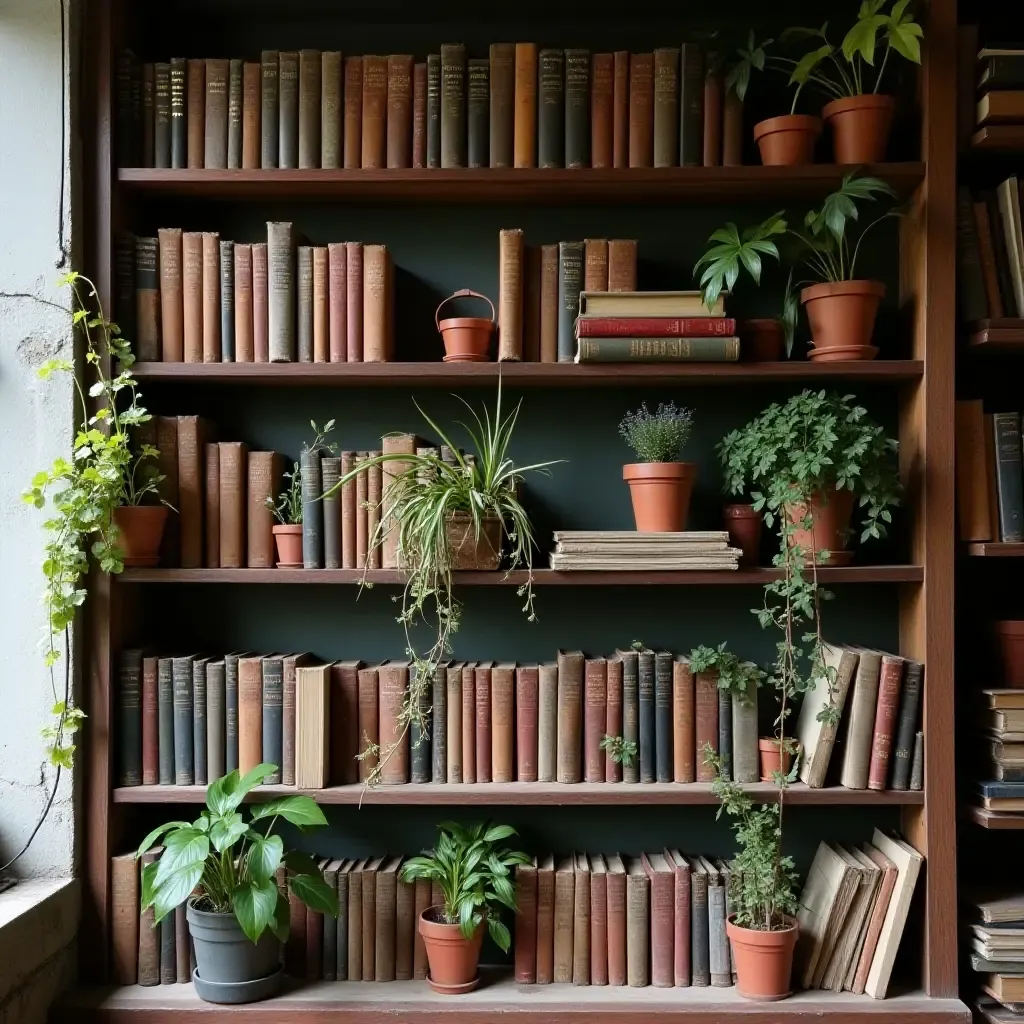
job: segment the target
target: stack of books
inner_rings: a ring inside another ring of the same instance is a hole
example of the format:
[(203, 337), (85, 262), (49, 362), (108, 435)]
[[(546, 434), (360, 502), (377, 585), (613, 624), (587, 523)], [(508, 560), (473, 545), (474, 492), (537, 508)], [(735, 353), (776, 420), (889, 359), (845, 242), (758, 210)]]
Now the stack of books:
[(550, 555), (550, 569), (562, 571), (698, 570), (737, 570), (741, 553), (740, 549), (729, 547), (727, 531), (689, 531), (674, 533), (639, 533), (635, 531), (554, 531), (555, 549)]
[(979, 143), (985, 136), (984, 129), (996, 126), (1013, 129), (1017, 138), (1024, 139), (1024, 48), (995, 48), (987, 47), (978, 50), (976, 70), (976, 127), (979, 131), (975, 138)]
[(971, 945), (970, 956), (973, 969), (982, 975), (982, 989), (1009, 1012), (1024, 1016), (1024, 892), (1013, 895), (977, 903), (979, 921), (971, 925)]
[(721, 295), (712, 310), (705, 307), (699, 291), (637, 292), (600, 292), (584, 291), (580, 296), (580, 313), (576, 322), (576, 363), (606, 363), (719, 362), (739, 360), (740, 348), (735, 319), (726, 317)]
[(997, 813), (1024, 813), (1024, 689), (990, 689), (982, 692), (985, 698), (983, 724), (991, 746), (992, 778), (979, 784), (982, 805), (986, 810)]

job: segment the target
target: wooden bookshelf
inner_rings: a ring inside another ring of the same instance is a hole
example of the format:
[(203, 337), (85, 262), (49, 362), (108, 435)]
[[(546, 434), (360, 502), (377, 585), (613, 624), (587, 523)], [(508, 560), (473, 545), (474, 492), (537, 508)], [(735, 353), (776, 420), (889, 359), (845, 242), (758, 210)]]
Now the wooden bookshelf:
[(968, 809), (969, 816), (974, 823), (986, 829), (999, 830), (1024, 830), (1024, 813), (1009, 813), (992, 811), (981, 807), (973, 806)]
[(1024, 349), (1024, 319), (1013, 318), (983, 320), (971, 325), (971, 332), (969, 336), (969, 342), (972, 348), (982, 351), (1005, 351), (1010, 352)]
[(968, 554), (973, 557), (1006, 558), (1024, 557), (1024, 543), (1000, 542), (972, 542), (967, 545)]

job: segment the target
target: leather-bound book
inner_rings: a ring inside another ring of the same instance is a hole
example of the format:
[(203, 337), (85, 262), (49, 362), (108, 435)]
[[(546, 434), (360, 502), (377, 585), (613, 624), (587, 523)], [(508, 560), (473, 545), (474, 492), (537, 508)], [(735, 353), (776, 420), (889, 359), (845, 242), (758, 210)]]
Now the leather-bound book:
[(626, 871), (622, 858), (616, 854), (610, 854), (605, 858), (607, 870), (606, 886), (607, 898), (606, 920), (607, 930), (608, 983), (612, 986), (625, 986), (627, 982)]
[(608, 243), (608, 290), (612, 292), (629, 292), (637, 290), (637, 254), (638, 244), (636, 239), (611, 239)]
[(674, 934), (673, 941), (673, 983), (675, 987), (689, 987), (691, 980), (691, 939), (692, 935), (690, 907), (691, 903), (691, 888), (690, 865), (686, 858), (677, 850), (665, 849), (664, 856), (672, 870), (673, 878)]
[(365, 754), (370, 747), (378, 744), (380, 739), (380, 722), (379, 667), (368, 666), (357, 670), (358, 724), (358, 781), (364, 783), (377, 764), (378, 757)]
[(591, 51), (584, 49), (566, 49), (565, 54), (565, 131), (564, 160), (566, 168), (581, 168), (590, 166), (591, 102)]
[(481, 168), (489, 166), (489, 155), (490, 133), (489, 127), (490, 105), (490, 62), (488, 58), (468, 59), (467, 68), (467, 138), (468, 167)]
[(203, 490), (205, 475), (205, 441), (212, 433), (212, 425), (199, 416), (180, 416), (178, 420), (177, 435), (178, 457), (178, 508), (181, 536), (181, 567), (186, 568), (200, 568), (204, 562), (203, 516), (205, 504)]
[(523, 356), (523, 300), (524, 250), (522, 229), (502, 229), (499, 233), (499, 292), (498, 315), (498, 361), (520, 361)]
[(134, 339), (137, 356), (140, 361), (158, 361), (160, 357), (160, 302), (158, 260), (159, 239), (153, 237), (141, 237), (136, 239), (135, 252), (134, 279), (135, 286), (134, 297), (135, 325), (136, 334)]
[(463, 666), (462, 679), (462, 742), (463, 782), (471, 784), (477, 782), (476, 767), (476, 705), (475, 662), (468, 662)]
[[(212, 345), (204, 327), (204, 361), (218, 361), (231, 362), (235, 360), (236, 341), (235, 244), (230, 241), (220, 241), (218, 245), (219, 280), (219, 293), (218, 300), (220, 317), (219, 332), (220, 348), (213, 359)], [(251, 319), (251, 290), (250, 292), (249, 315)], [(204, 289), (205, 287), (205, 263), (204, 265)]]
[(278, 157), (280, 168), (294, 169), (298, 167), (299, 143), (299, 54), (295, 51), (279, 51), (278, 58), (279, 152)]
[(802, 748), (799, 767), (799, 779), (813, 789), (824, 785), (837, 733), (837, 726), (822, 713), (831, 708), (835, 711), (834, 719), (841, 718), (848, 691), (856, 673), (859, 657), (857, 650), (825, 642), (823, 649), (824, 663), (828, 673), (815, 680), (815, 686), (805, 693), (793, 734)]
[(906, 660), (894, 746), (891, 757), (892, 767), (891, 789), (903, 791), (909, 789), (913, 755), (922, 695), (924, 666), (919, 662)]
[(281, 486), (282, 460), (276, 452), (249, 452), (247, 458), (247, 520), (246, 524), (247, 552), (246, 565), (250, 568), (272, 568), (276, 562), (273, 532), (274, 518), (266, 503), (267, 498), (276, 499)]
[(630, 54), (629, 105), (629, 167), (638, 168), (651, 167), (653, 163), (653, 53), (648, 53)]
[(537, 87), (538, 63), (537, 44), (529, 42), (516, 42), (515, 47), (514, 122), (513, 165), (517, 168), (537, 167)]
[(425, 61), (413, 64), (412, 105), (412, 168), (426, 168), (427, 126), (427, 65)]
[(584, 239), (584, 279), (583, 290), (587, 292), (601, 292), (608, 291), (608, 239)]
[(263, 689), (262, 656), (243, 656), (238, 658), (238, 768), (242, 775), (263, 761)]
[(331, 667), (330, 726), (330, 780), (332, 785), (349, 785), (358, 782), (358, 764), (356, 757), (359, 750), (359, 700), (358, 673), (361, 665), (359, 661), (335, 662)]
[(176, 785), (189, 786), (195, 782), (194, 764), (193, 729), (193, 689), (192, 666), (194, 655), (172, 658), (173, 706), (174, 779)]
[(539, 245), (524, 245), (523, 268), (524, 272), (523, 295), (523, 361), (540, 362), (542, 253)]
[(328, 346), (328, 308), (329, 302), (328, 255), (326, 246), (314, 246), (312, 250), (312, 357), (314, 362), (321, 363), (327, 362), (329, 357)]
[(233, 349), (231, 354), (233, 359), (240, 362), (252, 362), (254, 355), (254, 306), (253, 283), (253, 246), (246, 244), (238, 244), (226, 243), (231, 249), (233, 264), (234, 300)]
[(488, 661), (476, 663), (474, 670), (475, 708), (476, 719), (475, 738), (476, 764), (476, 781), (482, 783), (492, 782), (492, 675), (493, 663)]
[(158, 658), (145, 656), (142, 661), (141, 692), (141, 745), (142, 785), (156, 785), (159, 781), (158, 761), (159, 757), (158, 737), (159, 721), (158, 680)]
[(590, 984), (597, 986), (609, 985), (607, 898), (607, 870), (604, 857), (599, 854), (589, 856), (590, 909), (589, 913), (590, 929), (589, 949), (590, 953)]
[(363, 58), (359, 56), (349, 56), (344, 59), (344, 109), (343, 132), (343, 165), (347, 170), (362, 167), (362, 120), (363, 98)]
[(248, 447), (242, 442), (223, 442), (219, 444), (220, 460), (220, 551), (219, 564), (221, 568), (241, 568), (246, 566)]
[(650, 907), (650, 881), (639, 858), (624, 858), (626, 899), (626, 952), (627, 984), (631, 987), (646, 987), (650, 982), (649, 951)]
[(158, 783), (163, 786), (175, 784), (174, 771), (174, 709), (173, 662), (172, 658), (159, 658), (157, 667), (158, 717)]
[(347, 949), (347, 981), (362, 981), (362, 870), (370, 861), (366, 858), (354, 863), (348, 874), (348, 920)]
[(655, 714), (655, 761), (656, 777), (658, 782), (673, 782), (673, 657), (670, 652), (664, 651), (655, 654), (655, 677), (654, 692)]
[(442, 44), (440, 56), (441, 86), (440, 98), (441, 102), (440, 128), (441, 150), (441, 168), (467, 167), (466, 49), (464, 44)]
[(575, 333), (575, 322), (579, 312), (579, 297), (583, 284), (584, 247), (582, 242), (560, 241), (558, 245), (559, 258), (558, 263), (558, 305), (557, 356), (558, 362), (573, 362), (576, 348)]
[(413, 57), (409, 55), (389, 55), (387, 61), (386, 163), (387, 168), (407, 168), (412, 166), (413, 74)]
[(591, 919), (591, 878), (589, 861), (586, 853), (576, 853), (574, 859), (574, 889), (573, 932), (572, 953), (573, 957), (572, 972), (572, 983), (578, 986), (591, 984)]
[(607, 664), (604, 658), (598, 659), (586, 659), (584, 671), (584, 686), (585, 690), (583, 735), (584, 741), (584, 781), (590, 783), (605, 781), (605, 751), (601, 749), (601, 742), (605, 732), (607, 721)]
[(362, 930), (361, 934), (362, 948), (362, 981), (374, 981), (376, 976), (376, 875), (385, 861), (385, 857), (378, 857), (371, 860), (362, 870)]
[(397, 880), (396, 891), (395, 936), (395, 980), (400, 981), (414, 980), (414, 954), (415, 936), (418, 930), (415, 909), (415, 883)]
[(171, 168), (182, 169), (188, 167), (188, 127), (186, 94), (187, 90), (187, 61), (183, 58), (172, 58), (169, 63), (169, 82), (170, 140)]
[(295, 746), (295, 785), (301, 789), (319, 790), (327, 785), (329, 777), (330, 669), (330, 665), (301, 666), (295, 667), (295, 717), (294, 724)]
[(614, 83), (615, 59), (613, 53), (595, 53), (592, 58), (591, 67), (590, 116), (590, 166), (597, 168), (609, 168), (613, 166), (614, 120)]
[[(269, 362), (269, 286), (268, 243), (254, 243), (252, 247), (253, 287), (253, 347), (252, 362)], [(236, 349), (236, 361), (243, 361), (240, 357)]]
[(341, 499), (340, 490), (331, 491), (338, 483), (341, 473), (341, 458), (324, 455), (321, 461), (322, 483), (324, 496), (322, 499), (323, 513), (324, 559), (324, 569), (337, 569), (342, 567), (341, 558)]
[[(202, 240), (202, 361), (208, 363), (221, 361), (221, 245), (219, 234), (215, 232), (203, 232)], [(231, 281), (233, 289), (233, 275)]]
[(491, 672), (490, 700), (491, 704), (491, 741), (492, 745), (491, 780), (497, 784), (515, 781), (515, 663), (501, 663), (494, 666)]
[(271, 222), (267, 224), (268, 232), (267, 252), (268, 264), (268, 308), (269, 358), (271, 362), (290, 362), (296, 359), (295, 313), (296, 303), (295, 242), (292, 222)]
[[(281, 737), (280, 760), (272, 763), (280, 765), (278, 782), (287, 785), (296, 785), (296, 752), (297, 730), (296, 726), (297, 706), (297, 671), (299, 666), (305, 664), (309, 659), (308, 654), (291, 654), (279, 659), (265, 659), (264, 664), (264, 674), (266, 674), (268, 662), (279, 660), (281, 665), (280, 710), (280, 731)], [(267, 706), (267, 688), (264, 684), (264, 713), (266, 722)], [(266, 746), (267, 729), (265, 725), (264, 730), (264, 745)], [(276, 676), (276, 665), (273, 670)]]
[(207, 735), (207, 772), (209, 780), (217, 780), (226, 773), (225, 762), (226, 723), (225, 716), (225, 663), (223, 659), (209, 661), (206, 667), (206, 713)]
[(203, 363), (203, 247), (202, 234), (198, 232), (182, 232), (182, 285), (183, 307), (183, 357), (185, 362), (194, 363)]
[(363, 245), (359, 242), (347, 242), (346, 246), (347, 262), (347, 362), (363, 362), (363, 343), (364, 321), (363, 294)]
[(630, 53), (626, 51), (614, 51), (613, 56), (612, 119), (612, 167), (624, 168), (629, 166), (630, 136)]
[(743, 103), (732, 88), (726, 88), (724, 99), (723, 130), (723, 149), (722, 160), (723, 166), (741, 166), (743, 162)]
[(345, 859), (339, 868), (337, 874), (338, 916), (335, 923), (336, 941), (336, 957), (335, 976), (337, 981), (348, 981), (350, 911), (350, 902), (349, 895), (351, 879), (351, 872), (356, 863), (353, 859)]
[[(639, 698), (639, 656), (635, 649), (616, 651), (622, 662), (623, 686), (623, 724), (622, 735), (624, 740), (633, 745), (638, 755), (640, 747), (639, 725), (640, 721)], [(623, 778), (626, 783), (640, 783), (639, 756), (634, 756), (631, 764), (623, 763)]]
[(261, 54), (261, 168), (277, 168), (279, 164), (280, 105), (279, 100), (279, 53), (275, 50), (264, 50)]
[(207, 689), (207, 674), (208, 658), (195, 659), (192, 668), (194, 784), (204, 786), (209, 783), (208, 767)]
[(401, 785), (409, 782), (409, 736), (400, 719), (402, 706), (409, 689), (409, 666), (407, 662), (386, 662), (379, 667), (379, 726), (381, 757), (381, 785)]
[(538, 701), (539, 671), (536, 665), (517, 666), (515, 671), (516, 759), (517, 764), (516, 779), (520, 782), (536, 782), (538, 778)]
[(537, 933), (538, 929), (537, 914), (537, 861), (535, 857), (531, 864), (515, 866), (515, 886), (516, 906), (514, 936), (514, 976), (517, 984), (532, 984), (537, 982)]
[(328, 271), (328, 357), (330, 362), (347, 362), (347, 252), (345, 243), (330, 243), (327, 248)]
[(647, 649), (639, 651), (638, 664), (638, 714), (640, 783), (653, 783), (656, 779), (656, 749), (655, 664), (654, 652)]
[(114, 299), (113, 314), (125, 336), (134, 342), (137, 338), (136, 321), (136, 273), (136, 237), (130, 232), (118, 232), (114, 239)]
[(297, 354), (299, 362), (313, 362), (313, 254), (311, 246), (299, 245), (296, 251), (297, 291)]
[(446, 760), (447, 754), (447, 736), (448, 720), (447, 697), (447, 675), (448, 661), (442, 661), (435, 667), (430, 692), (430, 711), (431, 725), (429, 741), (430, 755), (430, 781), (436, 784), (446, 783), (447, 774)]
[(142, 117), (141, 136), (141, 166), (152, 169), (155, 165), (155, 126), (154, 122), (155, 104), (155, 65), (151, 63), (144, 63), (141, 69), (141, 113)]
[(160, 985), (173, 985), (177, 983), (176, 941), (175, 931), (176, 915), (172, 911), (166, 915), (159, 924), (160, 934)]
[(857, 648), (858, 660), (856, 673), (848, 699), (849, 711), (840, 781), (844, 787), (854, 789), (866, 789), (867, 787), (873, 741), (873, 733), (882, 658), (881, 652)]
[(319, 451), (311, 451), (304, 449), (300, 455), (301, 482), (303, 567), (307, 569), (318, 569), (323, 567), (323, 508), (320, 496), (323, 492), (321, 484), (321, 455)]
[(298, 168), (319, 168), (321, 156), (321, 122), (322, 62), (320, 50), (302, 49), (299, 54)]
[[(236, 58), (228, 61), (228, 107), (227, 130), (227, 167), (231, 169), (240, 169), (242, 165), (243, 103), (243, 61)], [(209, 134), (209, 122), (206, 128)], [(208, 77), (210, 72), (208, 61)]]
[(242, 66), (241, 156), (241, 165), (242, 169), (256, 169), (260, 167), (261, 157), (261, 117), (262, 69), (259, 63), (246, 61)]
[[(337, 981), (337, 940), (336, 919), (321, 916), (322, 937), (321, 952), (321, 970), (320, 975), (323, 980)], [(323, 878), (329, 889), (336, 893), (338, 886), (338, 868), (342, 862), (337, 860), (327, 862), (322, 871)]]
[(285, 971), (294, 978), (306, 979), (307, 941), (307, 907), (298, 897), (289, 885), (287, 895), (289, 906), (289, 931), (284, 953)]
[[(382, 513), (386, 527), (383, 542), (382, 568), (399, 568), (398, 552), (399, 527), (390, 512), (392, 499), (389, 492), (393, 481), (402, 475), (408, 468), (408, 463), (400, 459), (387, 462), (383, 468), (383, 506)], [(382, 450), (385, 455), (416, 454), (416, 436), (409, 434), (399, 434), (384, 437), (382, 441)]]
[(709, 956), (710, 982), (712, 987), (727, 987), (732, 984), (729, 945), (725, 929), (725, 889), (723, 875), (708, 858), (700, 858), (707, 870), (708, 882), (707, 894), (709, 927)]
[(161, 228), (158, 232), (159, 256), (159, 297), (161, 316), (161, 360), (169, 362), (181, 362), (184, 357), (183, 314), (182, 230), (178, 228)]
[(692, 984), (696, 987), (707, 987), (711, 985), (710, 963), (708, 901), (708, 872), (701, 858), (689, 858), (691, 890), (690, 910), (691, 916), (691, 958)]
[(695, 781), (695, 760), (696, 754), (694, 728), (694, 678), (687, 658), (676, 655), (672, 668), (672, 724), (673, 782), (687, 784)]
[(170, 63), (159, 62), (154, 65), (154, 167), (164, 169), (171, 167), (171, 114), (170, 91)]
[(413, 958), (413, 979), (418, 980), (424, 980), (427, 976), (427, 966), (426, 950), (418, 925), (423, 913), (432, 906), (431, 893), (431, 882), (426, 879), (417, 879), (414, 888), (414, 920), (416, 924), (414, 937)]
[(365, 169), (381, 169), (386, 167), (386, 138), (388, 67), (387, 56), (366, 55), (362, 59), (361, 167)]
[(142, 785), (143, 744), (142, 739), (142, 652), (139, 648), (121, 651), (117, 680), (118, 787)]
[(557, 244), (545, 244), (540, 247), (541, 251), (540, 292), (540, 362), (552, 363), (557, 361), (557, 346), (559, 319), (558, 289), (559, 273), (559, 248)]
[[(169, 416), (157, 416), (156, 421), (156, 445), (158, 450), (157, 463), (162, 480), (158, 483), (158, 494), (160, 499), (176, 509), (179, 501), (178, 470), (177, 418)], [(180, 565), (180, 533), (178, 516), (171, 514), (167, 519), (160, 550), (160, 564), (165, 567), (171, 566), (176, 567)]]
[(733, 778), (732, 769), (732, 745), (733, 741), (732, 724), (732, 702), (730, 693), (726, 690), (720, 688), (717, 695), (718, 701), (718, 748), (720, 759), (720, 774), (727, 780)]
[(559, 682), (559, 668), (557, 663), (552, 662), (538, 665), (538, 782), (555, 782), (558, 776), (557, 766), (558, 762)]
[(536, 911), (537, 915), (536, 948), (536, 983), (541, 984), (551, 984), (554, 979), (554, 956), (555, 868), (553, 856), (549, 854), (538, 859)]
[[(356, 481), (353, 477), (342, 485), (338, 496), (340, 509), (340, 568), (357, 568), (357, 536), (357, 521), (359, 510), (357, 506)], [(340, 479), (349, 476), (356, 467), (356, 453), (351, 451), (342, 451), (340, 458)]]
[[(606, 697), (604, 733), (613, 737), (623, 735), (623, 660), (618, 654), (606, 661)], [(604, 781), (614, 783), (623, 782), (623, 764), (612, 759), (609, 752), (604, 752), (602, 756), (604, 767)]]
[[(160, 928), (155, 923), (155, 911), (153, 907), (139, 913), (139, 903), (137, 899), (132, 909), (138, 920), (137, 983), (141, 986), (150, 987), (160, 985)], [(155, 862), (158, 850), (151, 849), (141, 858), (136, 870), (140, 870)]]
[(651, 960), (650, 964), (651, 984), (656, 987), (669, 988), (674, 986), (675, 898), (675, 871), (663, 854), (645, 854), (641, 856), (642, 866), (650, 882), (650, 942)]
[(716, 668), (705, 672), (696, 673), (694, 677), (695, 695), (695, 744), (696, 782), (713, 782), (715, 777), (715, 770), (705, 759), (705, 748), (709, 745), (718, 754), (719, 732), (718, 715), (719, 711), (718, 690), (718, 673)]
[(885, 790), (889, 774), (889, 763), (897, 722), (901, 690), (906, 661), (896, 656), (885, 654), (882, 658), (880, 678), (874, 725), (871, 757), (868, 778), (868, 788), (872, 790)]
[[(261, 727), (262, 739), (262, 762), (278, 766), (278, 770), (265, 778), (264, 784), (280, 784), (282, 780), (282, 768), (284, 759), (283, 696), (283, 655), (275, 654), (263, 658), (261, 662), (262, 723)], [(294, 748), (292, 747), (292, 759), (294, 756)]]
[(721, 71), (716, 68), (710, 59), (704, 83), (703, 150), (703, 166), (720, 166), (722, 158), (722, 116), (724, 83)]
[(426, 167), (438, 169), (441, 165), (441, 59), (439, 53), (427, 54), (426, 66)]
[(680, 75), (680, 143), (679, 166), (700, 166), (703, 162), (704, 119), (704, 93), (705, 71), (704, 55), (699, 43), (687, 42), (680, 47), (681, 60)]
[(515, 73), (516, 64), (514, 43), (491, 43), (489, 50), (489, 80), (490, 84), (489, 109), (489, 165), (494, 168), (513, 168), (514, 148)]
[(540, 50), (538, 60), (538, 166), (542, 168), (556, 168), (565, 166), (565, 53), (562, 49), (547, 48)]
[(757, 782), (759, 778), (758, 721), (757, 688), (751, 684), (747, 687), (750, 691), (747, 695), (731, 694), (732, 743), (732, 777), (735, 782), (747, 784)]
[(565, 785), (582, 782), (582, 722), (584, 658), (581, 651), (570, 652), (558, 651), (557, 674), (557, 781)]
[(188, 59), (186, 69), (187, 166), (191, 170), (204, 168), (205, 159), (204, 148), (205, 141), (206, 73), (206, 62), (202, 59)]
[(655, 49), (653, 55), (654, 88), (653, 107), (653, 163), (655, 167), (678, 166), (680, 117), (679, 108), (679, 68), (680, 52), (678, 48), (664, 47)]
[(321, 143), (320, 166), (326, 169), (336, 169), (342, 167), (343, 79), (343, 66), (342, 53), (338, 51), (324, 51), (322, 55), (321, 72), (321, 97), (320, 102), (321, 124), (320, 131)]
[(226, 654), (225, 663), (225, 771), (230, 772), (239, 768), (239, 672), (240, 654)]
[(185, 906), (183, 902), (175, 908), (175, 979), (177, 984), (188, 984), (191, 979), (191, 965), (190, 958), (191, 944)]
[(559, 861), (554, 873), (553, 957), (553, 982), (558, 983), (571, 983), (573, 979), (573, 954), (575, 895), (575, 856), (570, 856)]
[(384, 245), (363, 245), (363, 329), (362, 358), (364, 362), (389, 362), (392, 356), (388, 326), (390, 318), (389, 303), (388, 272), (389, 255)]
[(424, 681), (424, 685), (417, 686), (417, 668), (412, 664), (409, 669), (409, 678), (410, 692), (417, 690), (414, 700), (416, 714), (409, 724), (409, 730), (410, 768), (408, 782), (415, 784), (425, 784), (431, 781), (432, 735), (432, 681)]
[(205, 60), (205, 116), (204, 161), (205, 168), (222, 169), (228, 167), (227, 158), (229, 100), (228, 93), (230, 66), (229, 60), (217, 58)]
[(446, 722), (445, 782), (452, 784), (463, 783), (462, 746), (462, 674), (464, 663), (456, 662), (447, 665), (445, 675), (447, 724)]
[(357, 568), (364, 568), (369, 567), (368, 554), (368, 511), (366, 507), (368, 500), (368, 469), (359, 467), (369, 458), (369, 453), (363, 453), (355, 452), (354, 457), (354, 467), (357, 471), (355, 482), (355, 564)]

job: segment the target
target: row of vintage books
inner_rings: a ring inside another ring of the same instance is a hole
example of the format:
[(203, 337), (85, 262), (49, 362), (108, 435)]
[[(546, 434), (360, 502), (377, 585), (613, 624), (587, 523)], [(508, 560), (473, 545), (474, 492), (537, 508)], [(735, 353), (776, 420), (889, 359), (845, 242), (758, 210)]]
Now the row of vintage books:
[(983, 991), (1011, 1013), (1018, 1014), (1024, 1019), (1024, 892), (1012, 892), (974, 903), (976, 913), (973, 920), (967, 923), (970, 962), (973, 970), (979, 974)]
[[(445, 661), (422, 687), (408, 661), (387, 661), (373, 665), (354, 660), (323, 664), (310, 654), (251, 654), (157, 656), (134, 648), (121, 653), (117, 683), (119, 786), (205, 784), (238, 767), (243, 773), (263, 761), (282, 767), (265, 782), (314, 789), (377, 780), (383, 785), (536, 782), (645, 784), (711, 782), (717, 775), (705, 758), (708, 746), (720, 756), (723, 775), (746, 784), (759, 780), (758, 694), (752, 683), (744, 694), (721, 688), (718, 669), (694, 672), (686, 656), (631, 647), (606, 658), (563, 650), (548, 664)], [(878, 652), (829, 646), (827, 656), (844, 698), (853, 683), (852, 711), (844, 717), (842, 785), (861, 789), (909, 789), (922, 678), (919, 664)], [(817, 689), (806, 694), (795, 731), (802, 744), (800, 780), (815, 788), (829, 782), (828, 765), (838, 728), (820, 721), (828, 694)]]
[(487, 56), (471, 57), (462, 43), (445, 44), (419, 62), (411, 54), (344, 56), (338, 51), (263, 49), (259, 62), (225, 58), (185, 59), (140, 64), (132, 51), (122, 51), (117, 67), (118, 159), (120, 167), (193, 168), (263, 168), (658, 167), (741, 164), (743, 108), (732, 90), (725, 91), (722, 69), (693, 41), (645, 52), (592, 53), (586, 48), (540, 48), (533, 42), (491, 44)]
[(957, 459), (956, 463), (958, 516), (960, 539), (966, 541), (994, 541), (1017, 543), (1024, 541), (1024, 462), (1022, 458), (1021, 412), (1017, 411), (986, 412), (984, 401), (971, 399), (957, 401), (956, 409)]

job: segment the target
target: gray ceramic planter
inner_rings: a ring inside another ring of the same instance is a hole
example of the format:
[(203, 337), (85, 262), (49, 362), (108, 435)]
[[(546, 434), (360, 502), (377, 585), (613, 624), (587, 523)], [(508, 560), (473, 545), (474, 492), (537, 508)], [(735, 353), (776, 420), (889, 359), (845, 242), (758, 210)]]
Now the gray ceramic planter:
[[(187, 908), (187, 918), (195, 950), (197, 975), (204, 981), (218, 987), (234, 985), (240, 987), (239, 994), (244, 998), (229, 1001), (247, 1001), (243, 992), (252, 991), (252, 983), (269, 977), (280, 971), (280, 941), (267, 929), (255, 945), (246, 937), (232, 914), (219, 914), (201, 911), (189, 904)], [(272, 993), (260, 991), (258, 998)]]

